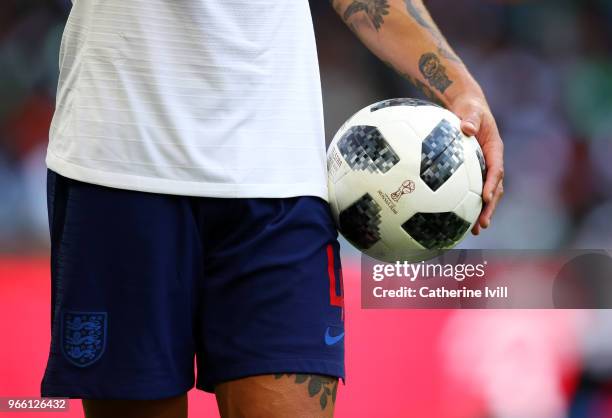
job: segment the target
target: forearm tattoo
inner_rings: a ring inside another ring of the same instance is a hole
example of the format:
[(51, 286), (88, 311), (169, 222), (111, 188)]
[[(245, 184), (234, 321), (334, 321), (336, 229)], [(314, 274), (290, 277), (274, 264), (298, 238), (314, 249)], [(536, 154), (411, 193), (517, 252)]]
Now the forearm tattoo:
[(409, 81), (417, 91), (419, 93), (425, 98), (430, 101), (443, 107), (446, 107), (446, 105), (436, 93), (428, 86), (418, 79), (409, 75), (409, 74), (400, 71), (396, 68), (390, 63), (385, 61), (384, 63), (388, 66), (399, 75)]
[(436, 94), (431, 88), (418, 79), (413, 77), (407, 76), (408, 81), (414, 86), (416, 90), (420, 92), (422, 95), (430, 101), (439, 105), (446, 108), (446, 105)]
[(437, 55), (433, 53), (425, 53), (420, 58), (418, 66), (421, 73), (430, 85), (442, 93), (444, 93), (446, 90), (452, 83), (446, 73), (446, 68), (442, 63)]
[(376, 30), (377, 31), (380, 29), (384, 22), (384, 16), (389, 13), (389, 7), (388, 0), (355, 0), (349, 4), (343, 15), (343, 18), (346, 22), (352, 16), (361, 12), (365, 12), (369, 20)]
[(404, 0), (407, 11), (419, 25), (427, 30), (435, 39), (438, 49), (438, 53), (444, 58), (461, 63), (461, 59), (449, 49), (445, 45), (446, 41), (438, 29), (427, 21), (423, 15), (422, 11), (414, 4), (414, 0)]
[(321, 410), (325, 410), (329, 404), (335, 404), (338, 385), (338, 380), (339, 379), (320, 375), (308, 374), (275, 374), (275, 379), (280, 379), (285, 376), (291, 379), (293, 375), (295, 384), (307, 384), (308, 395), (312, 398), (318, 396)]

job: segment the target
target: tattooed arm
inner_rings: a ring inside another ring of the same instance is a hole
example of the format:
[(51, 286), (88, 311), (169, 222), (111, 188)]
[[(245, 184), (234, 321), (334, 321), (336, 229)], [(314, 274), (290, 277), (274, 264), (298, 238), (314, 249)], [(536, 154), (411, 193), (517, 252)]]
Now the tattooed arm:
[(479, 91), (480, 89), (460, 60), (448, 44), (426, 10), (421, 0), (333, 0), (332, 5), (352, 30), (364, 43), (368, 48), (401, 75), (410, 81), (430, 99), (448, 106), (456, 94), (467, 88)]
[(486, 204), (473, 231), (477, 235), (481, 229), (489, 226), (491, 217), (503, 192), (503, 145), (495, 122), (481, 88), (449, 45), (431, 17), (421, 0), (331, 0), (331, 4), (345, 22), (370, 50), (402, 76), (412, 83), (417, 89), (429, 99), (445, 106), (462, 118), (462, 130), (469, 135), (475, 135), (482, 146), (487, 165), (487, 175), (483, 192), (483, 198)]

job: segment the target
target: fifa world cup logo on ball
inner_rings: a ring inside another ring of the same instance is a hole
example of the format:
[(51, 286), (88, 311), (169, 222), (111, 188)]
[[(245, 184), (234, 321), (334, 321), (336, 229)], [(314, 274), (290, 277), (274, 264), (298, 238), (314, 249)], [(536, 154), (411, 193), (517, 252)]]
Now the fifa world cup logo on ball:
[(403, 195), (411, 193), (415, 190), (415, 183), (411, 180), (405, 180), (401, 185), (398, 189), (398, 190), (394, 192), (390, 195), (392, 200), (396, 202), (398, 202)]

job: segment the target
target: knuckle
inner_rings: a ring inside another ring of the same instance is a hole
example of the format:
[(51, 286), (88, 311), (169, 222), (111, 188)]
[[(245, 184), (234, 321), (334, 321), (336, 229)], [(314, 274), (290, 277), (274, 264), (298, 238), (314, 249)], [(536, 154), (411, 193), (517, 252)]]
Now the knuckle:
[(471, 107), (475, 110), (483, 111), (484, 107), (482, 101), (479, 97), (471, 96), (467, 101), (468, 105)]
[(476, 98), (467, 98), (461, 103), (461, 107), (465, 113), (476, 116), (481, 117), (484, 113), (484, 107), (480, 101)]

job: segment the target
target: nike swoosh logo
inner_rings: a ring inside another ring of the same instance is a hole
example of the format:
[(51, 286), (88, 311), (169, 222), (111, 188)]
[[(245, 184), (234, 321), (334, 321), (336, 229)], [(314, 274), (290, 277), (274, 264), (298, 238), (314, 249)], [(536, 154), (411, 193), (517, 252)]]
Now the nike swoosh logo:
[(343, 332), (333, 337), (330, 333), (330, 328), (329, 326), (326, 330), (325, 335), (325, 341), (326, 345), (330, 346), (336, 344), (343, 339), (345, 333)]

